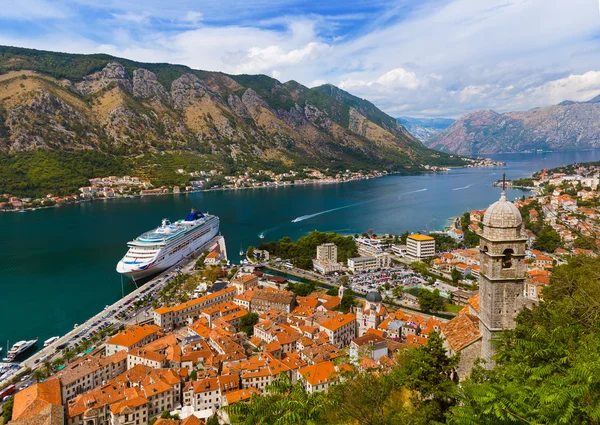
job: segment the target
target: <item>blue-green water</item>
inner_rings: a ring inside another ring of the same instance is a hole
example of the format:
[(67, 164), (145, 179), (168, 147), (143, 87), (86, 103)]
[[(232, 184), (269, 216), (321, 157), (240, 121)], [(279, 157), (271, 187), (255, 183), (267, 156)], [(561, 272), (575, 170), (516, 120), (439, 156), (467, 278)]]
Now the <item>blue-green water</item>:
[[(396, 176), (342, 184), (215, 192), (94, 202), (22, 213), (0, 213), (1, 242), (0, 247), (0, 340), (5, 347), (6, 341), (37, 337), (42, 341), (51, 336), (63, 334), (121, 296), (121, 280), (114, 267), (126, 250), (126, 242), (148, 229), (157, 226), (162, 218), (181, 219), (192, 206), (221, 217), (221, 231), (227, 240), (229, 258), (237, 262), (239, 247), (260, 244), (259, 233), (265, 233), (265, 241), (287, 236), (296, 238), (314, 229), (352, 234), (373, 229), (377, 233), (442, 229), (449, 217), (458, 215), (467, 210), (484, 208), (499, 198), (499, 189), (490, 186), (506, 172), (509, 178), (524, 177), (540, 169), (576, 162), (600, 160), (600, 151), (537, 154), (503, 155), (496, 158), (507, 162), (507, 167), (490, 169), (459, 169), (444, 173), (413, 176)], [(522, 191), (512, 190), (508, 194), (511, 199), (522, 195)]]

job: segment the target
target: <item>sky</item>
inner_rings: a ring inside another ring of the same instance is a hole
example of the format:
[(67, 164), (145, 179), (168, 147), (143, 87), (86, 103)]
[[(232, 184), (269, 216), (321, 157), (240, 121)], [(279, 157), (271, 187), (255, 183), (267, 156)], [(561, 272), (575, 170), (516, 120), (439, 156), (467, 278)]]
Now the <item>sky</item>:
[(328, 1), (292, 0), (201, 0), (0, 0), (0, 44), (74, 53), (105, 53), (140, 61), (184, 64), (193, 68), (237, 74), (266, 74), (282, 81), (295, 80), (309, 87), (330, 83), (369, 100), (392, 116), (435, 117), (457, 117), (472, 110), (489, 109), (501, 112), (545, 106), (567, 100), (584, 101), (600, 94), (600, 17), (598, 1), (594, 0), (332, 0)]

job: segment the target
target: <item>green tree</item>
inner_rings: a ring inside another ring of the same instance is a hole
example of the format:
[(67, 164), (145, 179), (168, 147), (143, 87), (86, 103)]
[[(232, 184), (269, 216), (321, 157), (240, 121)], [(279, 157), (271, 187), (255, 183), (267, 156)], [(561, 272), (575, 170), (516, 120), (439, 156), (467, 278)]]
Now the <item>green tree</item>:
[(349, 282), (349, 277), (345, 275), (344, 275), (340, 277), (340, 283), (344, 285), (347, 285)]
[(243, 316), (240, 320), (239, 329), (245, 333), (249, 337), (253, 335), (253, 328), (256, 323), (258, 323), (259, 317), (257, 313), (252, 313), (252, 312)]
[(428, 268), (426, 263), (419, 261), (414, 261), (412, 262), (411, 262), (410, 266), (414, 271), (423, 275), (427, 273)]
[(421, 310), (428, 311), (439, 311), (443, 309), (444, 302), (444, 298), (440, 295), (440, 291), (437, 289), (431, 291), (427, 289), (422, 289), (419, 294), (418, 299)]
[(306, 393), (300, 380), (293, 385), (288, 375), (281, 373), (278, 379), (267, 385), (262, 396), (254, 394), (248, 403), (237, 403), (223, 407), (228, 414), (233, 425), (249, 425), (253, 424), (270, 425), (285, 425), (302, 424), (313, 425), (322, 424), (328, 403), (326, 393), (320, 392)]
[(333, 296), (337, 296), (339, 291), (340, 290), (336, 287), (332, 287), (326, 291), (326, 295)]
[(14, 396), (12, 396), (8, 398), (8, 399), (2, 406), (2, 412), (3, 424), (7, 424), (11, 421), (12, 417), (12, 413), (14, 404)]
[(571, 257), (567, 264), (556, 267), (551, 275), (550, 282), (544, 289), (544, 301), (531, 310), (526, 308), (518, 315), (515, 329), (503, 331), (497, 342), (496, 366), (492, 371), (475, 370), (471, 379), (461, 384), (460, 403), (453, 407), (449, 422), (453, 424), (471, 424), (476, 417), (477, 423), (508, 424), (600, 424), (600, 303), (600, 259), (583, 256)]
[(214, 416), (209, 417), (206, 423), (206, 425), (219, 425), (219, 418), (217, 414), (212, 415)]
[(427, 424), (443, 422), (447, 413), (457, 402), (457, 385), (455, 381), (456, 371), (460, 357), (456, 355), (450, 357), (444, 346), (444, 341), (438, 333), (432, 332), (429, 336), (426, 344), (414, 350), (406, 350), (399, 359), (399, 366), (392, 372), (398, 375), (397, 379), (406, 383), (406, 387), (412, 392), (411, 401), (415, 408), (413, 415), (413, 423), (420, 424)]
[(554, 252), (561, 244), (561, 238), (559, 233), (554, 230), (551, 226), (544, 226), (537, 235), (532, 247), (535, 249), (547, 252)]
[(463, 276), (461, 272), (460, 272), (454, 267), (451, 272), (451, 278), (454, 283), (457, 283)]
[(339, 305), (336, 308), (336, 310), (346, 313), (350, 312), (356, 306), (356, 301), (354, 292), (350, 288), (346, 288), (343, 295)]

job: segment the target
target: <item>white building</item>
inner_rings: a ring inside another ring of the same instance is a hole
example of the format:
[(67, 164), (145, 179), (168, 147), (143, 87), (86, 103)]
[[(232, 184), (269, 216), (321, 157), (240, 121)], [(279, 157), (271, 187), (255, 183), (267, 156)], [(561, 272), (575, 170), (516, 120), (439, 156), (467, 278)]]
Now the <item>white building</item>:
[(435, 239), (430, 236), (418, 234), (413, 234), (407, 237), (407, 258), (413, 261), (420, 261), (435, 256)]
[(375, 256), (369, 257), (357, 257), (348, 259), (348, 267), (352, 272), (366, 270), (373, 270), (378, 268), (389, 267), (390, 263), (390, 255), (387, 253), (380, 253)]
[(337, 246), (333, 243), (327, 243), (317, 246), (317, 250), (316, 254), (317, 260), (337, 262)]

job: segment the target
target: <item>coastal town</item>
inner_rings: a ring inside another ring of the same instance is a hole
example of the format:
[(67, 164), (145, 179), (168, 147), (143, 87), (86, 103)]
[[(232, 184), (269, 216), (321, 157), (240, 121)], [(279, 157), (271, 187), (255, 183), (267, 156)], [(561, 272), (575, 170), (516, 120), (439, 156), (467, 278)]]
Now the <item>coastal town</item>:
[[(89, 178), (89, 185), (80, 187), (77, 193), (61, 196), (50, 193), (41, 198), (20, 197), (16, 194), (0, 194), (0, 211), (22, 211), (46, 207), (52, 207), (94, 200), (102, 200), (141, 196), (176, 194), (212, 190), (233, 190), (257, 188), (271, 188), (318, 184), (331, 184), (377, 178), (392, 174), (384, 170), (363, 170), (355, 171), (347, 170), (337, 173), (332, 173), (328, 170), (306, 168), (300, 171), (291, 171), (280, 173), (261, 169), (257, 171), (248, 170), (239, 175), (229, 175), (220, 170), (198, 171), (175, 170), (176, 174), (183, 176), (188, 183), (181, 185), (157, 185), (146, 178), (137, 176), (110, 176)], [(493, 167), (503, 165), (503, 163), (486, 158), (474, 159), (466, 158), (467, 167)], [(424, 165), (423, 169), (428, 172), (438, 172), (449, 171), (446, 167)]]
[[(336, 243), (326, 242), (315, 246), (311, 267), (301, 268), (261, 246), (249, 248), (239, 268), (229, 265), (223, 242), (210, 245), (199, 258), (186, 258), (186, 267), (179, 266), (143, 289), (135, 304), (145, 315), (134, 314), (133, 305), (125, 308), (116, 319), (137, 319), (118, 322), (85, 350), (72, 351), (94, 334), (70, 339), (52, 365), (33, 364), (37, 377), (30, 384), (18, 385), (23, 373), (18, 367), (10, 370), (18, 376), (4, 383), (4, 402), (13, 403), (11, 424), (22, 425), (38, 420), (48, 423), (111, 425), (157, 423), (174, 424), (231, 423), (232, 405), (248, 402), (266, 393), (274, 382), (282, 379), (301, 384), (307, 393), (324, 392), (343, 382), (346, 371), (386, 373), (396, 365), (398, 352), (426, 345), (432, 333), (440, 335), (448, 354), (462, 353), (455, 373), (461, 379), (468, 376), (476, 358), (490, 362), (494, 351), (489, 335), (493, 320), (513, 322), (518, 309), (531, 308), (541, 302), (553, 268), (565, 263), (571, 255), (597, 256), (599, 167), (586, 164), (562, 170), (543, 170), (532, 177), (531, 185), (537, 188), (531, 197), (509, 202), (503, 190), (500, 200), (485, 210), (472, 210), (454, 221), (447, 231), (428, 234), (375, 235), (372, 231), (344, 238), (351, 241), (355, 255), (341, 260)], [(496, 285), (518, 284), (519, 293), (509, 291), (500, 302), (509, 307), (496, 313), (485, 295)], [(474, 246), (468, 241), (471, 233), (479, 238)]]

